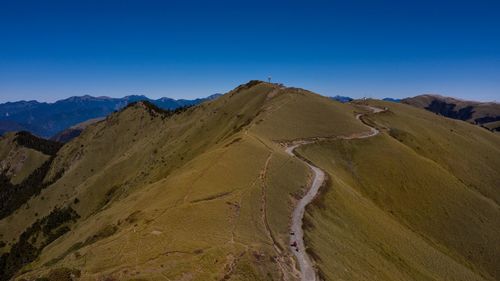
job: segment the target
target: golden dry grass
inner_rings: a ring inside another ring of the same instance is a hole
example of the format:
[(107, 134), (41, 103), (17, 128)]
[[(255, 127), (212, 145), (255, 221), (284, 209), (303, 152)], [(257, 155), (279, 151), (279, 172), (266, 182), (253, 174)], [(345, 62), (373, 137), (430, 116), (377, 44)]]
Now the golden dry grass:
[(0, 138), (0, 171), (5, 171), (7, 176), (9, 177), (12, 184), (19, 184), (37, 168), (41, 166), (44, 162), (48, 160), (50, 156), (36, 150), (18, 145), (15, 141), (15, 133), (8, 133)]
[[(71, 205), (82, 217), (68, 232), (45, 248), (37, 260), (24, 268), (22, 278), (40, 277), (54, 269), (63, 267), (81, 269), (81, 280), (111, 279), (122, 280), (280, 280), (284, 275), (295, 281), (292, 255), (288, 252), (290, 215), (295, 201), (309, 184), (310, 172), (300, 161), (287, 155), (279, 142), (316, 137), (345, 136), (364, 132), (368, 129), (355, 118), (355, 111), (363, 110), (351, 104), (341, 104), (307, 91), (262, 83), (240, 87), (219, 98), (165, 119), (159, 114), (151, 114), (143, 104), (137, 104), (88, 127), (83, 133), (60, 149), (46, 181), (63, 170), (64, 174), (58, 181), (28, 202), (29, 208), (22, 208), (0, 222), (0, 233), (12, 242), (36, 219), (35, 212), (44, 217), (56, 206)], [(498, 262), (498, 191), (498, 136), (467, 124), (457, 123), (408, 106), (369, 102), (376, 105), (390, 107), (390, 112), (370, 117), (365, 120), (387, 129), (382, 135), (364, 140), (322, 142), (301, 148), (300, 153), (329, 173), (330, 181), (314, 205), (308, 209), (306, 238), (323, 276), (328, 280), (486, 280), (495, 278), (494, 264)]]
[(389, 112), (369, 116), (368, 121), (385, 130), (381, 135), (363, 140), (326, 142), (304, 147), (300, 152), (329, 173), (332, 179), (329, 187), (314, 207), (310, 208), (311, 215), (307, 217), (311, 226), (307, 234), (307, 238), (318, 259), (319, 267), (326, 279), (367, 280), (493, 280), (499, 277), (498, 264), (500, 257), (500, 212), (498, 202), (498, 188), (500, 184), (500, 139), (494, 134), (464, 122), (442, 118), (430, 113), (404, 105), (370, 101), (374, 105), (391, 108)]
[[(284, 273), (292, 278), (292, 259), (288, 249), (288, 224), (294, 198), (307, 185), (309, 172), (298, 160), (289, 158), (276, 141), (320, 136), (342, 135), (366, 129), (353, 116), (353, 108), (303, 90), (283, 88), (272, 84), (262, 83), (254, 86), (235, 90), (216, 100), (206, 103), (164, 120), (159, 116), (153, 116), (140, 104), (108, 117), (105, 121), (89, 126), (82, 135), (67, 144), (60, 150), (47, 179), (51, 178), (61, 170), (65, 171), (63, 177), (29, 202), (30, 208), (21, 210), (0, 223), (9, 226), (9, 231), (2, 230), (3, 234), (15, 238), (33, 222), (35, 211), (42, 216), (58, 205), (69, 204), (83, 217), (69, 233), (54, 242), (43, 251), (39, 259), (24, 269), (24, 277), (39, 276), (57, 267), (77, 268), (82, 271), (82, 280), (111, 277), (121, 280), (134, 278), (179, 280), (183, 278), (187, 280), (278, 280)], [(88, 245), (80, 243), (107, 226), (117, 226), (116, 233)], [(313, 121), (320, 116), (336, 120), (332, 125)], [(78, 204), (73, 203), (74, 198), (80, 199)]]

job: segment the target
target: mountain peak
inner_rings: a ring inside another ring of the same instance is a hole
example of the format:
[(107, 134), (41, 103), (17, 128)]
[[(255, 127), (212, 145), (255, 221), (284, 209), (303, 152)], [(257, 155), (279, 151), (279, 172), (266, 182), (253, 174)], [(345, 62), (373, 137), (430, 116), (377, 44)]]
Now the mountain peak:
[(191, 107), (195, 105), (188, 105), (179, 107), (171, 110), (169, 109), (165, 109), (161, 108), (153, 103), (153, 102), (146, 100), (141, 100), (139, 101), (133, 102), (127, 105), (122, 111), (126, 111), (129, 109), (137, 110), (139, 111), (146, 112), (150, 115), (154, 117), (160, 117), (163, 119), (182, 112)]
[(79, 96), (72, 96), (70, 97), (56, 102), (72, 102), (89, 101), (100, 100), (111, 99), (108, 97), (103, 96), (97, 97), (96, 97), (86, 94), (87, 95)]

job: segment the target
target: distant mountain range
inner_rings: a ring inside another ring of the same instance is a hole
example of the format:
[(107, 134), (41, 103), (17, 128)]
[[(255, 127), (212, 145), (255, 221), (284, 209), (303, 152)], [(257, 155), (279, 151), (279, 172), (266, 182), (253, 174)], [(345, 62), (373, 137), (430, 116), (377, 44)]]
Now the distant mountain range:
[(402, 101), (400, 100), (402, 99), (392, 98), (387, 97), (382, 99), (385, 101), (394, 102), (398, 103)]
[[(342, 103), (350, 102), (354, 100), (355, 99), (347, 96), (343, 96), (338, 95), (330, 97), (332, 99), (338, 101)], [(393, 98), (392, 98), (386, 97), (388, 98), (384, 98), (381, 100), (392, 102), (401, 102), (401, 99)]]
[(193, 105), (216, 98), (221, 95), (216, 94), (208, 97), (191, 100), (183, 99), (173, 99), (164, 97), (159, 99), (151, 99), (142, 95), (132, 95), (119, 98), (84, 96), (76, 96), (50, 103), (34, 101), (25, 101), (9, 102), (0, 104), (0, 135), (9, 131), (28, 131), (36, 135), (46, 138), (52, 137), (71, 127), (88, 120), (97, 118), (101, 118), (106, 116), (114, 111), (120, 110), (130, 103), (138, 101), (148, 101), (163, 109), (175, 109), (180, 107)]
[(330, 98), (332, 99), (340, 102), (343, 103), (349, 102), (355, 100), (352, 98), (347, 96), (343, 96), (338, 95), (331, 97)]

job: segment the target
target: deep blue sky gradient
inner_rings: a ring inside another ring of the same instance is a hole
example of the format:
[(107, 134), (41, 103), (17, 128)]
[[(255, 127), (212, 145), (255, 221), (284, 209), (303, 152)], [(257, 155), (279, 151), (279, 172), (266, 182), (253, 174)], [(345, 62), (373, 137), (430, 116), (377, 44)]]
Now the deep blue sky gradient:
[(325, 95), (346, 95), (356, 97), (405, 97), (429, 92), (475, 100), (500, 100), (500, 1), (393, 1), (383, 0), (305, 1), (168, 1), (86, 0), (45, 1), (0, 0), (0, 102), (27, 99), (51, 101), (75, 95), (94, 95), (121, 96), (140, 93), (151, 97), (193, 98), (227, 91), (251, 79), (266, 79), (270, 74), (275, 81), (312, 90)]

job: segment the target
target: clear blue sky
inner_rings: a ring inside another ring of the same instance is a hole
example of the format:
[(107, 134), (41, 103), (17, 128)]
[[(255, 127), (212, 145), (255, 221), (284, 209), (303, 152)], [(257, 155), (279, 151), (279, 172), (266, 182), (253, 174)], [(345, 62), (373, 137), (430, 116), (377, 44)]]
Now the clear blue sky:
[(0, 0), (0, 102), (27, 99), (50, 101), (83, 94), (115, 96), (142, 94), (153, 97), (193, 98), (226, 91), (251, 79), (266, 79), (270, 74), (275, 81), (312, 90), (325, 95), (337, 95), (383, 97), (405, 97), (429, 92), (475, 100), (500, 100), (500, 1), (426, 1), (347, 0), (339, 1), (216, 1), (135, 1), (119, 0), (45, 1)]

